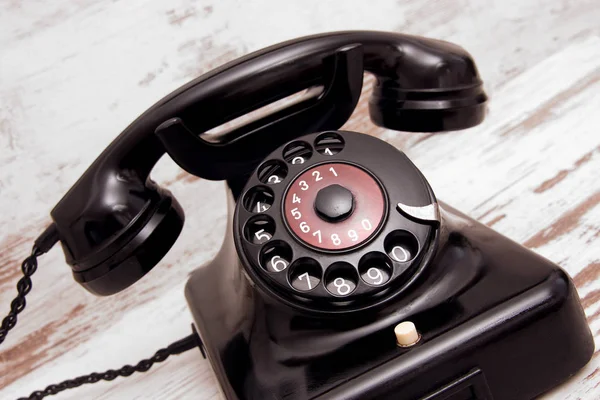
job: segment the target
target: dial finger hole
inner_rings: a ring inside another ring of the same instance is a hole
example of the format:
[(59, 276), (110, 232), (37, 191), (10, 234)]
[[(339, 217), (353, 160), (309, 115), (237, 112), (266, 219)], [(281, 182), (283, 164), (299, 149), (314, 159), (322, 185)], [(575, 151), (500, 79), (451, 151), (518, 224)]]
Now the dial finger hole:
[(262, 244), (268, 242), (272, 237), (275, 232), (275, 224), (272, 218), (265, 215), (261, 215), (251, 218), (246, 224), (244, 230), (244, 235), (246, 239), (250, 242), (254, 244)]
[(344, 147), (344, 141), (342, 137), (338, 134), (334, 132), (325, 132), (317, 137), (315, 141), (315, 148), (318, 153), (326, 155), (334, 155), (340, 152)]
[(261, 186), (255, 186), (248, 191), (244, 196), (243, 201), (244, 206), (249, 212), (258, 213), (264, 212), (268, 210), (273, 205), (274, 199), (274, 195), (272, 190), (267, 187)]
[(269, 272), (281, 272), (287, 269), (291, 262), (293, 255), (291, 247), (286, 243), (282, 241), (276, 241), (267, 245), (262, 249), (260, 257), (261, 261), (261, 266)]
[(344, 262), (337, 262), (328, 267), (325, 282), (326, 289), (333, 295), (339, 297), (345, 297), (352, 293), (356, 288), (358, 280), (356, 269), (351, 264)]
[(289, 280), (292, 287), (299, 291), (305, 292), (313, 290), (321, 281), (321, 268), (317, 261), (310, 258), (302, 258), (294, 262), (290, 270), (290, 275)]
[(283, 156), (284, 160), (291, 164), (304, 164), (307, 160), (311, 158), (312, 154), (312, 148), (308, 143), (300, 141), (295, 141), (286, 146), (283, 151)]
[(258, 170), (257, 174), (259, 179), (262, 183), (274, 185), (282, 182), (285, 178), (287, 176), (288, 170), (287, 166), (282, 161), (276, 160), (269, 160), (262, 165)]
[(414, 259), (418, 252), (418, 242), (415, 236), (407, 231), (401, 230), (397, 230), (389, 233), (384, 242), (384, 247), (388, 256), (394, 261), (401, 262), (408, 262)]
[(372, 286), (379, 286), (383, 285), (389, 281), (392, 273), (392, 266), (390, 261), (387, 256), (382, 253), (376, 252), (372, 252), (363, 256), (359, 262), (359, 272), (362, 280)]

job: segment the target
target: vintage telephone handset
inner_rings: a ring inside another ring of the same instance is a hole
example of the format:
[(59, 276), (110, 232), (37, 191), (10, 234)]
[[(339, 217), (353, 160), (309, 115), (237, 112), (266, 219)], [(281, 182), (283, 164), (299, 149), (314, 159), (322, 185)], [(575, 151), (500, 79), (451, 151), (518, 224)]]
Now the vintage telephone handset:
[[(76, 281), (96, 295), (111, 295), (127, 288), (150, 271), (170, 249), (183, 227), (184, 214), (174, 197), (148, 177), (156, 162), (166, 153), (189, 173), (206, 179), (227, 181), (231, 202), (227, 234), (217, 258), (192, 274), (185, 291), (198, 332), (162, 351), (154, 362), (197, 346), (210, 360), (226, 398), (359, 398), (448, 399), (456, 393), (476, 399), (531, 398), (564, 380), (588, 361), (594, 346), (574, 286), (561, 269), (436, 200), (428, 182), (403, 153), (378, 139), (357, 133), (337, 131), (350, 117), (359, 99), (365, 71), (377, 78), (368, 108), (373, 123), (393, 130), (428, 132), (463, 129), (479, 124), (484, 119), (486, 97), (473, 60), (463, 49), (448, 42), (384, 32), (340, 32), (300, 38), (258, 51), (199, 77), (158, 102), (122, 132), (51, 211), (53, 223), (36, 242), (31, 256), (25, 260), (17, 297), (0, 329), (0, 343), (16, 322), (17, 314), (23, 310), (38, 258), (59, 240)], [(218, 134), (204, 133), (269, 104), (305, 90), (306, 94), (264, 116), (251, 120)], [(39, 398), (71, 387), (150, 368), (145, 366), (86, 376), (30, 395)]]

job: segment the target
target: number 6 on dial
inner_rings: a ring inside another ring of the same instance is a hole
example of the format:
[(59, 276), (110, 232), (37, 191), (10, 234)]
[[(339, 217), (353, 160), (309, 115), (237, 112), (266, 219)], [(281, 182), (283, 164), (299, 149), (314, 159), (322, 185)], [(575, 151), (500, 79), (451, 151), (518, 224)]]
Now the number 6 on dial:
[(310, 227), (305, 221), (301, 222), (299, 226), (302, 232), (304, 233), (308, 233), (310, 231)]
[(275, 272), (280, 272), (286, 269), (288, 265), (288, 262), (278, 255), (276, 255), (272, 257), (270, 261), (271, 265)]

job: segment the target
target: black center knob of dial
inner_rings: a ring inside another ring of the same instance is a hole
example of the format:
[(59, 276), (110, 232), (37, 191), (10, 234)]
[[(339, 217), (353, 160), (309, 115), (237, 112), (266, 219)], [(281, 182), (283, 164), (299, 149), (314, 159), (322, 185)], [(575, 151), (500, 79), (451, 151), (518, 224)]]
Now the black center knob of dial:
[(314, 207), (317, 214), (320, 218), (328, 222), (338, 222), (347, 218), (351, 215), (354, 208), (354, 198), (351, 192), (344, 187), (338, 184), (333, 184), (319, 190), (314, 201)]

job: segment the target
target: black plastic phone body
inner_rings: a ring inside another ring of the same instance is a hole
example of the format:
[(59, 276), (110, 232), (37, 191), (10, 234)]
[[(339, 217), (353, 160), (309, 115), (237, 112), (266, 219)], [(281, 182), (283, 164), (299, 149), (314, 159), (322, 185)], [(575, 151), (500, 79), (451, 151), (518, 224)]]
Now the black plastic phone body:
[[(446, 205), (441, 204), (443, 227), (433, 263), (421, 280), (409, 293), (374, 311), (348, 316), (326, 318), (304, 314), (271, 299), (258, 290), (245, 274), (235, 250), (231, 227), (235, 197), (230, 193), (228, 228), (222, 248), (214, 261), (193, 272), (186, 286), (186, 296), (207, 355), (227, 399), (424, 399), (431, 400), (454, 399), (531, 399), (563, 381), (577, 371), (590, 359), (594, 346), (575, 287), (565, 272), (552, 263)], [(396, 346), (393, 329), (396, 324), (408, 318), (420, 327), (423, 340), (413, 348), (405, 349)], [(460, 293), (447, 298), (467, 276), (475, 279)]]
[[(442, 220), (433, 244), (409, 263), (420, 267), (402, 293), (394, 291), (407, 271), (394, 269), (388, 287), (367, 287), (357, 279), (356, 299), (346, 310), (322, 284), (301, 301), (320, 291), (322, 309), (291, 306), (298, 293), (288, 289), (288, 295), (271, 296), (269, 283), (251, 270), (236, 249), (238, 232), (233, 209), (244, 186), (258, 176), (250, 173), (267, 155), (292, 140), (340, 128), (352, 114), (361, 95), (364, 72), (376, 77), (368, 107), (373, 122), (388, 129), (425, 132), (465, 129), (484, 120), (486, 96), (474, 62), (466, 50), (448, 42), (395, 33), (375, 32), (336, 32), (292, 40), (255, 52), (203, 75), (165, 97), (129, 125), (98, 158), (52, 210), (53, 224), (76, 280), (94, 295), (110, 295), (125, 289), (149, 272), (169, 250), (183, 228), (184, 214), (173, 195), (150, 179), (150, 172), (165, 152), (187, 172), (206, 179), (228, 181), (230, 210), (225, 243), (214, 261), (192, 273), (185, 293), (207, 353), (226, 396), (231, 399), (306, 398), (485, 399), (528, 399), (556, 385), (586, 363), (594, 347), (573, 283), (560, 268), (446, 206), (441, 207)], [(433, 201), (439, 215), (433, 192), (408, 158), (377, 184), (387, 165), (380, 156), (390, 149), (372, 151), (377, 168), (369, 180), (402, 198)], [(309, 94), (281, 109), (220, 134), (206, 135), (207, 131), (308, 88)], [(409, 317), (419, 328), (423, 340), (410, 349), (396, 347), (392, 328)], [(381, 224), (366, 227), (370, 236), (355, 246), (366, 248), (384, 236), (375, 232), (389, 221), (389, 207)], [(344, 160), (346, 167), (361, 158), (360, 144), (355, 144), (353, 155)], [(313, 252), (312, 258), (331, 258), (342, 252)], [(275, 219), (275, 207), (252, 217)], [(405, 166), (412, 172), (413, 181), (399, 174)], [(281, 200), (283, 185), (271, 191)], [(407, 202), (403, 205), (420, 207), (434, 204)], [(272, 292), (283, 293), (284, 278)], [(372, 298), (365, 295), (367, 290), (379, 291)], [(290, 161), (285, 167), (300, 172)], [(421, 225), (421, 233), (435, 230)], [(289, 247), (298, 244), (288, 235)]]

